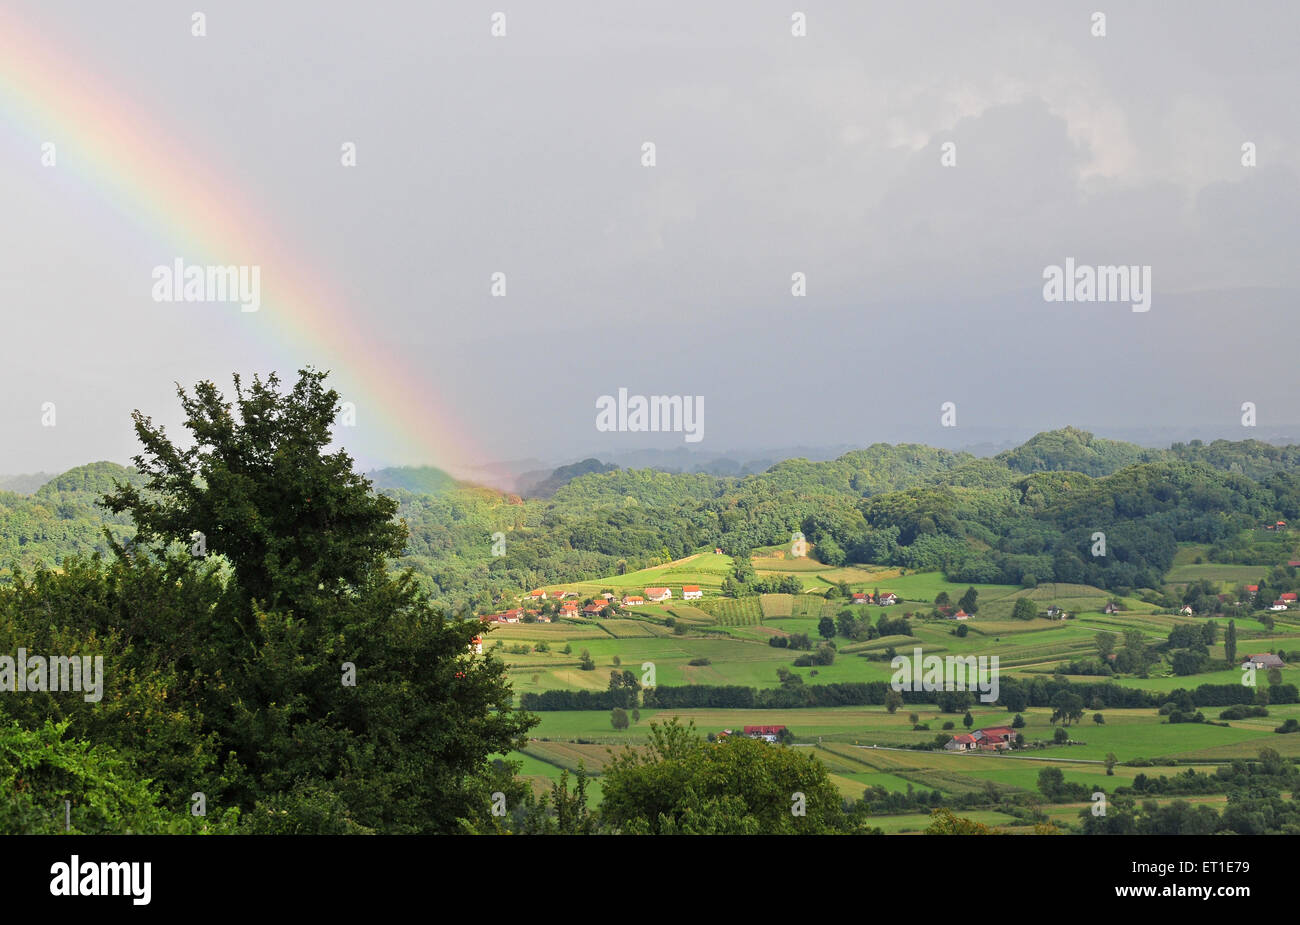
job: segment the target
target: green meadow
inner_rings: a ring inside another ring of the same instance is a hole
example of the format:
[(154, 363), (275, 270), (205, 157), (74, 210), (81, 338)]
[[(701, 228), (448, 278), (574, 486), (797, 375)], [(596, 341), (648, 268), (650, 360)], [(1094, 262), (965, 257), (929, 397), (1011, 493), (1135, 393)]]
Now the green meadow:
[[(925, 654), (997, 656), (1003, 674), (1028, 678), (1054, 675), (1065, 662), (1095, 660), (1097, 633), (1140, 630), (1150, 646), (1160, 646), (1176, 625), (1213, 622), (1217, 633), (1208, 670), (1189, 676), (1174, 675), (1166, 661), (1150, 667), (1149, 677), (1119, 676), (1108, 680), (1120, 686), (1161, 693), (1208, 684), (1239, 684), (1243, 673), (1223, 665), (1226, 618), (1202, 619), (1163, 611), (1133, 595), (1120, 597), (1088, 585), (1046, 583), (1033, 588), (978, 584), (978, 612), (967, 622), (928, 618), (935, 596), (945, 591), (954, 603), (970, 587), (935, 574), (863, 566), (830, 567), (811, 559), (756, 555), (752, 562), (760, 576), (797, 575), (806, 593), (724, 598), (719, 592), (733, 561), (709, 551), (639, 572), (561, 586), (586, 596), (610, 587), (622, 594), (661, 584), (673, 589), (674, 599), (607, 619), (487, 627), (486, 642), (506, 662), (515, 691), (606, 690), (611, 671), (654, 669), (656, 684), (777, 687), (781, 668), (812, 684), (890, 680), (894, 672), (883, 656), (888, 648), (907, 656), (918, 646)], [(947, 800), (994, 792), (1007, 799), (1036, 792), (1043, 767), (1059, 768), (1067, 783), (1110, 791), (1142, 774), (1149, 778), (1177, 773), (1189, 764), (1207, 769), (1241, 758), (1253, 759), (1266, 747), (1300, 758), (1300, 735), (1278, 735), (1273, 730), (1288, 718), (1300, 718), (1300, 705), (1274, 705), (1268, 715), (1217, 725), (1221, 708), (1202, 708), (1207, 723), (1172, 723), (1155, 708), (1087, 710), (1079, 723), (1051, 723), (1051, 709), (1032, 707), (1021, 713), (1027, 748), (1007, 753), (957, 753), (932, 749), (936, 735), (965, 731), (962, 714), (945, 714), (933, 705), (905, 705), (892, 714), (882, 706), (765, 710), (642, 710), (626, 730), (614, 730), (608, 711), (543, 711), (528, 748), (507, 757), (520, 762), (520, 774), (541, 790), (580, 763), (593, 777), (593, 795), (598, 801), (600, 772), (612, 750), (646, 743), (650, 724), (676, 719), (707, 735), (754, 725), (786, 725), (796, 744), (825, 764), (831, 781), (844, 797), (856, 800), (868, 786), (895, 792), (938, 789)], [(913, 612), (912, 633), (859, 641), (836, 636), (837, 655), (830, 665), (794, 667), (798, 651), (769, 645), (771, 637), (805, 633), (818, 644), (820, 620), (846, 611), (876, 621)], [(1300, 613), (1274, 616), (1272, 629), (1259, 614), (1237, 617), (1238, 653), (1300, 650)], [(1169, 583), (1201, 579), (1231, 583), (1261, 568), (1179, 561)], [(896, 593), (902, 602), (892, 607), (851, 604), (835, 595), (841, 581), (855, 591)], [(880, 827), (893, 834), (921, 831), (929, 824), (928, 812), (878, 817)], [(1006, 709), (977, 703), (971, 710), (971, 728), (1012, 724)], [(1018, 831), (1026, 824), (996, 809), (973, 809), (959, 815)], [(1069, 830), (1078, 822), (1079, 805), (1047, 806), (1046, 817)], [(1030, 621), (1010, 617), (1019, 598), (1034, 600), (1041, 617)], [(698, 584), (706, 596), (688, 604), (680, 600), (681, 584)], [(1071, 618), (1052, 622), (1041, 615), (1052, 605), (1064, 608)], [(1300, 669), (1287, 667), (1282, 681), (1300, 685)], [(1069, 676), (1072, 683), (1102, 683), (1104, 676)], [(1120, 762), (1108, 776), (1102, 763), (1109, 755)], [(580, 669), (584, 650), (596, 665), (593, 671)], [(1054, 743), (1058, 727), (1066, 730), (1070, 744)], [(1111, 600), (1121, 601), (1120, 613), (1102, 613)]]

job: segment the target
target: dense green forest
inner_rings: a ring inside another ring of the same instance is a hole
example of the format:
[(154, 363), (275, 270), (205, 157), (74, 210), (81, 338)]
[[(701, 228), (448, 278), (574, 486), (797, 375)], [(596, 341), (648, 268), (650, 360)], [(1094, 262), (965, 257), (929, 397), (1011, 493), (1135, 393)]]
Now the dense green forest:
[[(1271, 553), (1256, 553), (1246, 531), (1263, 523), (1300, 517), (1300, 449), (1250, 441), (1177, 444), (1167, 450), (1150, 450), (1069, 428), (1040, 435), (990, 460), (918, 445), (876, 445), (827, 461), (787, 460), (760, 474), (740, 478), (643, 470), (611, 470), (587, 460), (547, 486), (548, 498), (526, 498), (456, 482), (434, 468), (382, 470), (369, 475), (376, 490), (392, 498), (410, 537), (396, 564), (412, 568), (421, 587), (443, 605), (487, 607), (524, 588), (633, 570), (719, 545), (730, 553), (787, 543), (797, 530), (814, 545), (813, 555), (833, 565), (849, 561), (944, 571), (954, 581), (1026, 584), (1048, 581), (1082, 582), (1120, 591), (1158, 586), (1179, 542), (1212, 543), (1215, 561), (1273, 564)], [(0, 492), (0, 577), (16, 566), (57, 565), (68, 555), (108, 551), (102, 525), (119, 538), (127, 536), (126, 519), (105, 511), (97, 502), (118, 481), (139, 483), (135, 471), (103, 462), (70, 470), (27, 496)], [(1107, 555), (1090, 555), (1096, 532), (1105, 533)]]

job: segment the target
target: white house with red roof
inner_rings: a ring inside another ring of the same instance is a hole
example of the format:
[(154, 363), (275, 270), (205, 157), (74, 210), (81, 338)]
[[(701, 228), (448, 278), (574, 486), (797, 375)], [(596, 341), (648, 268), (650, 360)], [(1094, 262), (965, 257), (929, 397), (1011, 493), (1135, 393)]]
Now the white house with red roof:
[(547, 591), (540, 589), (530, 591), (529, 596), (533, 600), (543, 600), (547, 599)]
[(777, 742), (781, 733), (787, 728), (783, 725), (750, 725), (743, 728), (744, 735), (751, 738), (759, 738), (771, 743)]
[(955, 736), (947, 743), (944, 746), (945, 750), (961, 751), (972, 750), (977, 747), (977, 739), (971, 734), (964, 733)]
[(518, 608), (514, 608), (500, 613), (484, 615), (479, 619), (484, 622), (509, 623), (519, 623), (524, 613), (522, 609)]
[(851, 602), (854, 604), (865, 604), (870, 602), (870, 595), (866, 593), (852, 592)]
[(699, 586), (691, 585), (684, 585), (682, 595), (684, 600), (698, 599), (702, 598), (702, 592)]
[(644, 604), (646, 600), (642, 597), (637, 595), (628, 595), (624, 597), (622, 602), (624, 606), (638, 606)]
[(645, 589), (645, 595), (648, 600), (655, 602), (660, 602), (672, 597), (671, 589), (667, 587), (651, 587)]
[(880, 606), (890, 606), (898, 603), (898, 598), (893, 592), (881, 592), (877, 597), (876, 604)]

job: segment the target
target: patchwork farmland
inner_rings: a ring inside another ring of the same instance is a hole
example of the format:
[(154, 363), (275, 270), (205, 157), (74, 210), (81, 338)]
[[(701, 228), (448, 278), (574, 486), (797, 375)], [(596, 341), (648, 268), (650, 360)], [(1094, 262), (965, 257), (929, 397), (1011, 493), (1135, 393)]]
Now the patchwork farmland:
[[(1300, 702), (1274, 702), (1248, 716), (1219, 719), (1222, 708), (1197, 706), (1185, 721), (1174, 721), (1189, 692), (1203, 685), (1241, 686), (1243, 671), (1225, 663), (1227, 621), (1233, 620), (1236, 653), (1300, 649), (1300, 614), (1267, 616), (1246, 608), (1231, 616), (1189, 617), (1138, 596), (1119, 596), (1084, 584), (1047, 583), (1031, 588), (997, 585), (970, 585), (947, 581), (942, 575), (863, 566), (831, 567), (811, 559), (756, 555), (750, 562), (760, 577), (798, 581), (801, 590), (734, 596), (722, 594), (732, 559), (703, 552), (654, 569), (563, 586), (583, 596), (613, 593), (610, 610), (598, 617), (492, 625), (485, 634), (487, 649), (505, 660), (516, 694), (607, 690), (611, 673), (652, 671), (656, 687), (746, 688), (778, 695), (787, 688), (890, 682), (893, 654), (997, 657), (1002, 683), (1108, 684), (1139, 693), (1149, 704), (1135, 707), (1086, 703), (1081, 715), (1062, 717), (1051, 706), (965, 703), (958, 709), (940, 702), (770, 709), (657, 708), (646, 695), (618, 729), (608, 709), (544, 709), (525, 749), (502, 758), (519, 762), (518, 774), (541, 794), (565, 772), (588, 774), (598, 803), (601, 771), (619, 749), (645, 747), (652, 724), (688, 723), (700, 737), (736, 734), (748, 727), (785, 728), (789, 746), (817, 758), (844, 799), (870, 801), (873, 824), (889, 835), (924, 831), (935, 807), (957, 807), (960, 817), (1013, 833), (1045, 824), (1064, 832), (1081, 831), (1090, 802), (1067, 800), (1072, 792), (1118, 796), (1149, 790), (1158, 806), (1170, 802), (1157, 780), (1183, 774), (1211, 775), (1270, 754), (1300, 758), (1300, 735), (1277, 735), (1276, 728), (1300, 721)], [(1190, 624), (1215, 627), (1201, 672), (1177, 675), (1168, 660), (1152, 656), (1141, 673), (1072, 674), (1099, 661), (1099, 634), (1113, 636), (1112, 648), (1139, 645), (1163, 652), (1172, 631)], [(1008, 728), (1014, 720), (1019, 747), (962, 752), (936, 743), (974, 730)], [(1276, 693), (1300, 682), (1300, 672), (1287, 664), (1259, 685)], [(674, 595), (661, 602), (619, 607), (623, 597), (667, 585)], [(1179, 566), (1170, 578), (1220, 574), (1226, 582), (1249, 574), (1242, 568), (1216, 570)], [(788, 644), (806, 637), (807, 652), (832, 645), (835, 657), (822, 663), (806, 662)], [(952, 620), (956, 601), (978, 601), (968, 619)], [(884, 598), (888, 592), (898, 604), (853, 603), (853, 595)], [(1205, 805), (1223, 805), (1223, 794), (1191, 795)], [(697, 600), (681, 601), (682, 587), (703, 589)], [(884, 631), (853, 639), (864, 623)]]

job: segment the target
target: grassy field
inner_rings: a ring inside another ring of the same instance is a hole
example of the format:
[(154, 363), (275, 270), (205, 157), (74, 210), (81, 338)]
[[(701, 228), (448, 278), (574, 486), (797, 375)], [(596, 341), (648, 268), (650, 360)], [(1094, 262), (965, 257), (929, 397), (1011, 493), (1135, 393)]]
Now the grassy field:
[[(752, 562), (759, 575), (797, 575), (806, 593), (724, 597), (718, 592), (734, 566), (730, 558), (709, 552), (620, 576), (560, 586), (587, 596), (609, 587), (622, 594), (661, 584), (674, 589), (674, 599), (607, 620), (576, 620), (489, 627), (486, 646), (505, 661), (516, 693), (561, 689), (605, 691), (611, 671), (654, 666), (657, 684), (775, 687), (782, 668), (812, 684), (890, 680), (894, 670), (880, 657), (890, 646), (901, 654), (996, 655), (1005, 674), (1030, 678), (1052, 675), (1065, 662), (1095, 659), (1097, 633), (1140, 630), (1150, 645), (1160, 645), (1174, 627), (1207, 619), (1157, 612), (1156, 606), (1090, 586), (1046, 583), (1033, 588), (978, 584), (979, 610), (959, 637), (955, 621), (924, 619), (940, 591), (956, 601), (968, 588), (937, 573), (911, 573), (866, 565), (832, 568), (809, 558), (755, 556)], [(1154, 708), (1103, 710), (1104, 723), (1093, 723), (1094, 709), (1066, 728), (1071, 744), (1054, 745), (1050, 708), (1025, 709), (1021, 731), (1030, 747), (1010, 754), (963, 754), (925, 749), (939, 733), (956, 734), (965, 729), (961, 714), (941, 714), (936, 706), (908, 705), (891, 714), (882, 706), (773, 710), (643, 710), (627, 730), (615, 730), (606, 711), (544, 712), (528, 746), (507, 757), (521, 762), (520, 773), (539, 791), (581, 763), (592, 774), (594, 799), (599, 800), (599, 776), (612, 748), (645, 744), (651, 722), (693, 722), (700, 736), (755, 724), (788, 726), (797, 744), (826, 765), (831, 781), (844, 797), (856, 800), (868, 786), (893, 791), (938, 790), (948, 799), (1035, 794), (1043, 767), (1059, 767), (1067, 783), (1109, 791), (1136, 778), (1179, 773), (1187, 763), (1206, 765), (1256, 758), (1265, 746), (1300, 759), (1300, 735), (1278, 735), (1273, 730), (1288, 718), (1300, 719), (1300, 705), (1272, 705), (1268, 716), (1220, 724), (1171, 723)], [(805, 633), (817, 642), (820, 619), (847, 609), (874, 622), (913, 611), (912, 634), (857, 641), (837, 636), (835, 662), (817, 667), (793, 667), (797, 652), (768, 645), (772, 636)], [(1269, 629), (1257, 614), (1237, 617), (1238, 653), (1300, 650), (1300, 613), (1282, 613)], [(1120, 676), (1111, 683), (1161, 694), (1205, 684), (1240, 684), (1241, 671), (1219, 666), (1192, 676), (1174, 676), (1167, 661), (1151, 666), (1148, 678)], [(1268, 573), (1263, 566), (1232, 566), (1194, 560), (1205, 550), (1181, 550), (1166, 587), (1204, 578), (1228, 588)], [(833, 598), (842, 581), (855, 591), (889, 591), (901, 596), (901, 604), (887, 609)], [(1011, 610), (1021, 597), (1034, 601), (1041, 614), (1052, 603), (1068, 610), (1071, 620), (1011, 620)], [(921, 832), (929, 822), (928, 813), (905, 813), (876, 822), (889, 833)], [(1012, 716), (1002, 707), (978, 705), (971, 710), (972, 728), (1010, 724)], [(995, 809), (973, 809), (958, 815), (1023, 832), (1025, 824)], [(1046, 805), (1046, 816), (1066, 828), (1077, 827), (1080, 805)], [(1215, 618), (1216, 640), (1209, 654), (1222, 666), (1225, 618)], [(681, 602), (681, 584), (697, 584), (706, 592), (701, 601)], [(1283, 669), (1283, 681), (1300, 685), (1300, 667)], [(1120, 762), (1108, 776), (1101, 762), (1110, 754)], [(1071, 683), (1104, 683), (1103, 676), (1077, 676)], [(1106, 602), (1119, 599), (1120, 613), (1102, 614)], [(595, 662), (595, 671), (580, 670), (583, 651)], [(1207, 719), (1217, 721), (1221, 708), (1202, 708)]]

